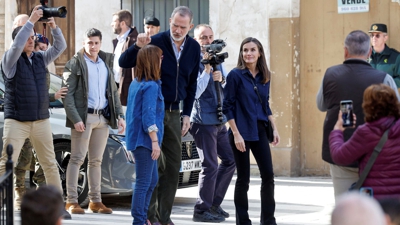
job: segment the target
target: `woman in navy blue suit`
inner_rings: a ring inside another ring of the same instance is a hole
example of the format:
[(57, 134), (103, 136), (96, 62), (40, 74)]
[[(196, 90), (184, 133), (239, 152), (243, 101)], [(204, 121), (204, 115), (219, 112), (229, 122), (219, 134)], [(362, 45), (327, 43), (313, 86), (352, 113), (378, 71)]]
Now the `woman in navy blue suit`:
[(235, 187), (234, 201), (236, 210), (236, 224), (241, 225), (250, 225), (252, 224), (248, 214), (248, 201), (247, 192), (249, 188), (250, 176), (250, 159), (249, 150), (251, 150), (258, 165), (262, 181), (261, 188), (261, 225), (275, 225), (276, 221), (274, 215), (275, 210), (274, 189), (274, 178), (270, 147), (268, 139), (266, 135), (266, 125), (268, 121), (271, 121), (274, 139), (272, 145), (278, 145), (280, 138), (272, 114), (269, 103), (270, 79), (271, 75), (266, 62), (264, 50), (262, 44), (255, 38), (250, 37), (243, 40), (240, 49), (237, 66), (228, 74), (224, 94), (223, 112), (227, 117), (230, 128), (229, 134), (230, 142), (234, 153), (237, 169), (237, 179)]

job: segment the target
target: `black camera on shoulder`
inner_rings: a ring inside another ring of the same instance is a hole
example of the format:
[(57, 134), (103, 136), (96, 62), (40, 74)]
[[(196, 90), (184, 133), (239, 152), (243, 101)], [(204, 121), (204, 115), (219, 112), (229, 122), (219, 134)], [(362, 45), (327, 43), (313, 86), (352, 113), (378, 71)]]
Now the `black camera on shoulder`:
[(206, 49), (204, 50), (209, 53), (209, 59), (202, 59), (201, 63), (204, 64), (209, 64), (214, 67), (215, 66), (220, 64), (223, 63), (226, 58), (228, 58), (228, 52), (220, 53), (225, 46), (226, 48), (226, 44), (224, 40), (220, 39), (216, 39), (209, 45), (205, 45), (202, 47)]
[(40, 0), (42, 7), (39, 8), (43, 10), (43, 16), (39, 21), (43, 22), (47, 22), (49, 17), (56, 17), (65, 18), (67, 13), (67, 10), (65, 6), (57, 7), (49, 7), (47, 6), (48, 0)]

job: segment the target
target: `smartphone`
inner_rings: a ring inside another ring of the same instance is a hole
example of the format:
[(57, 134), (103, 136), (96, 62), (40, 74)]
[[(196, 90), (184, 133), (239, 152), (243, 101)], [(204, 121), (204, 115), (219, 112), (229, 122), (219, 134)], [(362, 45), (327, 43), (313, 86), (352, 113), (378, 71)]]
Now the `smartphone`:
[(373, 189), (370, 187), (361, 187), (359, 191), (360, 191), (360, 193), (368, 196), (373, 197)]
[(353, 114), (353, 101), (351, 100), (343, 100), (341, 101), (340, 102), (340, 109), (342, 113), (343, 125), (343, 127), (351, 127), (354, 125)]

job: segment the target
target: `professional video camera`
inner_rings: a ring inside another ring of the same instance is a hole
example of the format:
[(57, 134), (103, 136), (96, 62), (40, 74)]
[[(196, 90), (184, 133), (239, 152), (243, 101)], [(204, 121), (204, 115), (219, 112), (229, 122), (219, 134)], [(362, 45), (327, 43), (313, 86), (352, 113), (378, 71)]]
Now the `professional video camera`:
[[(213, 71), (217, 71), (217, 65), (223, 63), (226, 58), (228, 58), (228, 52), (220, 53), (222, 50), (226, 45), (225, 41), (221, 39), (216, 39), (209, 45), (204, 45), (205, 50), (209, 55), (208, 59), (202, 59), (201, 62), (203, 64), (209, 64), (213, 67)], [(217, 117), (220, 122), (223, 122), (222, 101), (220, 83), (219, 81), (215, 81), (214, 83), (217, 91)]]
[(228, 58), (228, 52), (220, 53), (225, 46), (226, 48), (226, 44), (224, 40), (220, 39), (216, 39), (209, 45), (205, 45), (202, 47), (206, 49), (204, 50), (209, 53), (209, 59), (202, 59), (201, 63), (204, 64), (210, 64), (215, 69), (214, 67), (224, 62), (225, 59)]
[(51, 8), (47, 6), (48, 0), (40, 0), (42, 7), (39, 8), (43, 10), (43, 17), (38, 21), (47, 22), (49, 17), (56, 17), (65, 18), (67, 13), (67, 10), (65, 6)]

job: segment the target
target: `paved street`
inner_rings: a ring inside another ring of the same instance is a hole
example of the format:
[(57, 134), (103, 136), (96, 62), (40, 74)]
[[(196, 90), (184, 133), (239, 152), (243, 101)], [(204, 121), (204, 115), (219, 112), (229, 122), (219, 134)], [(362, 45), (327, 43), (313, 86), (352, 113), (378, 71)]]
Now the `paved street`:
[[(288, 178), (290, 177), (277, 177), (275, 180), (276, 218), (279, 225), (330, 225), (330, 216), (334, 203), (332, 183), (330, 178), (310, 177)], [(83, 215), (73, 215), (73, 220), (67, 221), (63, 221), (63, 224), (76, 224), (107, 225), (132, 224), (132, 219), (130, 212), (130, 197), (107, 196), (102, 198), (105, 204), (114, 210), (113, 214), (109, 215), (102, 215), (90, 213)], [(208, 225), (213, 223), (198, 223), (192, 221), (193, 207), (197, 194), (197, 188), (187, 188), (178, 190), (173, 209), (172, 219), (176, 225), (197, 225), (201, 224)], [(259, 191), (260, 189), (260, 177), (252, 176), (249, 192), (250, 209), (249, 212), (254, 225), (259, 225), (260, 203)], [(231, 217), (221, 224), (231, 225), (235, 224), (234, 207), (233, 199), (234, 185), (236, 176), (232, 181), (225, 199), (222, 205), (223, 209), (230, 213)], [(15, 219), (19, 222), (19, 217)]]

